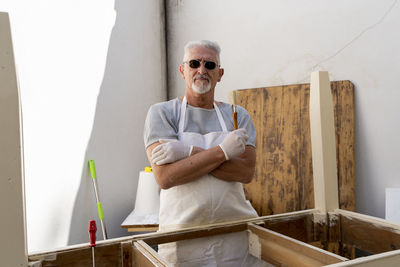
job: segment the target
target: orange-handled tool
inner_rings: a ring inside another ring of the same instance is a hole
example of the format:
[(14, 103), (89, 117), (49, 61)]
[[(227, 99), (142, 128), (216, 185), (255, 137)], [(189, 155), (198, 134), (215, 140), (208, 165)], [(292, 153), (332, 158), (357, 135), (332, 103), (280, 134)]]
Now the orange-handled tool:
[(95, 263), (94, 248), (96, 245), (96, 233), (97, 229), (96, 222), (95, 220), (90, 220), (89, 222), (88, 233), (89, 231), (90, 246), (92, 249), (92, 257), (93, 267), (95, 267)]
[(232, 109), (233, 113), (232, 112), (233, 122), (234, 130), (237, 130), (238, 129), (237, 114), (237, 107), (236, 105), (232, 105)]
[(231, 91), (229, 95), (230, 100), (232, 108), (232, 114), (234, 130), (236, 130), (238, 129), (237, 112), (237, 92), (235, 91)]

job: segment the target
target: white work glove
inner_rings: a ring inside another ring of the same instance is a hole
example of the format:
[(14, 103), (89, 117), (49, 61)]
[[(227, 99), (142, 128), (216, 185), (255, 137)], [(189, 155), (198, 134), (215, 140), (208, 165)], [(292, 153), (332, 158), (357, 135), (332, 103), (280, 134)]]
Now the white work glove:
[(175, 139), (158, 139), (161, 144), (154, 148), (152, 152), (151, 162), (157, 165), (161, 165), (174, 162), (190, 156), (191, 152), (192, 152), (193, 146), (186, 145), (182, 142)]
[(228, 160), (242, 154), (245, 150), (245, 146), (247, 141), (249, 137), (246, 133), (246, 129), (242, 128), (241, 129), (235, 130), (231, 132), (227, 135), (223, 141), (219, 146), (220, 146), (225, 155), (226, 160)]

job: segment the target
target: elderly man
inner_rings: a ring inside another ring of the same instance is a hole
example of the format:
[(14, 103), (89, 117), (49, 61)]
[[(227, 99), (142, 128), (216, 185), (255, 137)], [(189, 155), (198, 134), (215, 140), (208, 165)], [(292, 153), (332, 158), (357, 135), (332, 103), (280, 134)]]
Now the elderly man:
[[(249, 115), (245, 109), (238, 107), (238, 130), (233, 130), (232, 112), (230, 104), (214, 101), (215, 87), (225, 72), (220, 66), (220, 49), (217, 43), (209, 41), (190, 42), (185, 46), (183, 62), (179, 69), (186, 85), (185, 96), (151, 106), (145, 122), (144, 137), (148, 158), (151, 163), (156, 180), (161, 188), (160, 205), (160, 231), (176, 229), (192, 226), (256, 217), (257, 213), (245, 198), (242, 184), (252, 181), (255, 164), (255, 129)], [(159, 253), (172, 263), (179, 266), (250, 266), (255, 259), (248, 254), (248, 238), (246, 232), (241, 232), (160, 245)]]

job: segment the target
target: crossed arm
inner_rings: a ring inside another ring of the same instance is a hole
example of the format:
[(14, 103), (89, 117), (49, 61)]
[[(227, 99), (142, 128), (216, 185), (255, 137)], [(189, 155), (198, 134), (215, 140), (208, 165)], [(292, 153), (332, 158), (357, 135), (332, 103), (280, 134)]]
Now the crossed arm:
[[(156, 180), (159, 185), (162, 189), (166, 189), (193, 181), (206, 174), (210, 173), (219, 179), (227, 181), (232, 181), (244, 183), (248, 183), (252, 180), (254, 173), (255, 161), (256, 157), (254, 147), (246, 145), (244, 153), (229, 160), (225, 160), (225, 155), (219, 146), (216, 146), (206, 150), (202, 149), (198, 147), (194, 147), (190, 156), (172, 163), (162, 165), (158, 165), (151, 163)], [(157, 142), (147, 147), (146, 151), (149, 161), (151, 161), (152, 150), (161, 143)]]

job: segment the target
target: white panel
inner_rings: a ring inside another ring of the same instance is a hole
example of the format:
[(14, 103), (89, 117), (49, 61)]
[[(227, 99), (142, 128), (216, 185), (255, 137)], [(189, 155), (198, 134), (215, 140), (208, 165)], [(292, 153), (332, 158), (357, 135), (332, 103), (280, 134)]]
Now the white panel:
[(399, 224), (400, 224), (400, 188), (386, 188), (386, 196), (385, 219), (392, 222)]
[(8, 13), (0, 12), (0, 212), (1, 216), (0, 235), (1, 239), (0, 246), (0, 266), (27, 266), (27, 252), (25, 228), (25, 209), (23, 169), (20, 115), (20, 110), (18, 89), (9, 20)]

